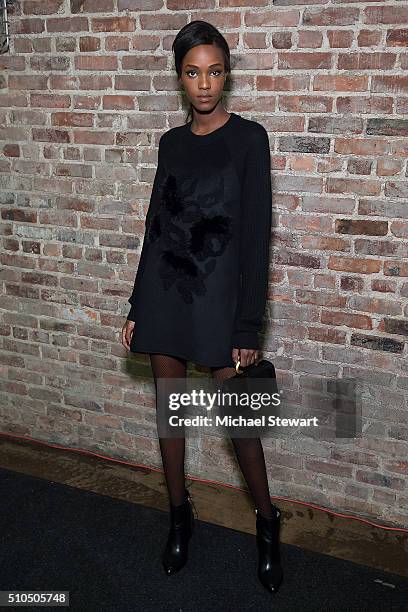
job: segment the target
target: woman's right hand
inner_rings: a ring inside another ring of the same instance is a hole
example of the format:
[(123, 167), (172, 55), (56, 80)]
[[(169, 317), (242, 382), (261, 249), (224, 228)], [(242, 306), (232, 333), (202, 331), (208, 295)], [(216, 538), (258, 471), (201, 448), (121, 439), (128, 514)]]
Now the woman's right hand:
[(122, 343), (126, 350), (130, 351), (130, 344), (135, 324), (135, 322), (130, 320), (126, 320), (125, 324), (123, 325), (121, 337)]

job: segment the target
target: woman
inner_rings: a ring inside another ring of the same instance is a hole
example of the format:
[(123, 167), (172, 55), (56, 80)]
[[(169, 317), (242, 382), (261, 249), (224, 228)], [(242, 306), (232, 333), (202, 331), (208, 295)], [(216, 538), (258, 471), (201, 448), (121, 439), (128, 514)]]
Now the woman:
[[(261, 328), (268, 286), (269, 242), (271, 227), (271, 188), (269, 143), (266, 130), (258, 123), (226, 111), (220, 101), (227, 76), (230, 72), (230, 54), (227, 42), (216, 28), (204, 21), (193, 21), (182, 28), (173, 43), (177, 76), (191, 105), (192, 119), (183, 125), (168, 130), (159, 140), (158, 165), (146, 219), (146, 231), (133, 291), (129, 300), (131, 308), (122, 332), (122, 343), (128, 351), (149, 353), (157, 393), (157, 378), (185, 378), (187, 361), (209, 367), (214, 378), (220, 380), (234, 376), (237, 359), (245, 367), (258, 361), (258, 332)], [(282, 580), (279, 550), (280, 509), (271, 504), (262, 445), (259, 438), (234, 438), (233, 443), (238, 461), (255, 503), (258, 555), (258, 578), (269, 591), (276, 592)], [(179, 571), (187, 561), (188, 543), (194, 524), (190, 495), (185, 486), (184, 462), (185, 438), (159, 438), (161, 453), (170, 502), (170, 530), (162, 562), (168, 575)]]

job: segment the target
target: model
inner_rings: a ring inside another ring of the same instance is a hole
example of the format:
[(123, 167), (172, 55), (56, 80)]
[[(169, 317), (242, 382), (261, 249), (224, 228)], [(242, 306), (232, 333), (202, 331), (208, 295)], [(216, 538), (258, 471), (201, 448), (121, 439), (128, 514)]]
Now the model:
[[(165, 132), (158, 143), (158, 163), (146, 220), (146, 229), (132, 295), (129, 299), (131, 308), (122, 332), (122, 342), (127, 350), (149, 354), (157, 393), (157, 379), (162, 378), (185, 378), (188, 361), (208, 367), (215, 379), (223, 380), (236, 374), (235, 365), (239, 359), (242, 368), (258, 361), (259, 338), (267, 296), (272, 203), (269, 142), (267, 132), (261, 124), (226, 111), (221, 101), (226, 79), (231, 72), (229, 47), (221, 33), (208, 22), (196, 20), (184, 26), (177, 35), (172, 46), (178, 79), (190, 104), (191, 120)], [(262, 445), (259, 438), (236, 438), (232, 440), (239, 464), (255, 504), (259, 580), (270, 592), (276, 592), (282, 580), (279, 544), (280, 510), (271, 503)], [(170, 505), (170, 529), (163, 557), (164, 570), (169, 574), (179, 571), (188, 560), (188, 544), (194, 525), (191, 496), (185, 486), (184, 462), (185, 438), (159, 438), (160, 446)]]

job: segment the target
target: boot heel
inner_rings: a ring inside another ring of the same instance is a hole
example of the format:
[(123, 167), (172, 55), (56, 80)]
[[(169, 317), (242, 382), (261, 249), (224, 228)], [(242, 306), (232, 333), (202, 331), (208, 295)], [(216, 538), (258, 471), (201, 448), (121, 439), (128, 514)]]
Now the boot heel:
[(170, 528), (166, 545), (162, 559), (162, 564), (167, 575), (173, 574), (181, 570), (188, 560), (188, 544), (194, 529), (194, 517), (192, 509), (192, 501), (189, 493), (186, 489), (184, 502), (177, 506), (170, 504)]
[(258, 551), (258, 578), (262, 585), (271, 593), (276, 593), (281, 585), (283, 578), (283, 573), (281, 565), (279, 536), (280, 526), (280, 512), (277, 508), (276, 518), (268, 519), (262, 516), (256, 508), (256, 539)]

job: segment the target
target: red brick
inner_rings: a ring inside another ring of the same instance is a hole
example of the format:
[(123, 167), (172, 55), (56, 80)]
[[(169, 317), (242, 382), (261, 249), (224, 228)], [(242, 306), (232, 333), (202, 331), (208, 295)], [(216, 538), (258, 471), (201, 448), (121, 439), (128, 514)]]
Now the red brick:
[(47, 90), (48, 84), (47, 85), (48, 76), (36, 75), (31, 76), (27, 75), (21, 76), (13, 75), (9, 75), (8, 85), (9, 89), (22, 90)]
[(117, 76), (115, 80), (115, 90), (140, 91), (149, 91), (150, 89), (151, 80), (149, 76), (145, 75), (139, 75), (127, 75)]
[(57, 75), (51, 74), (49, 80), (49, 88), (52, 90), (56, 89), (69, 90), (74, 90), (78, 89), (78, 85), (79, 79), (75, 76), (69, 76)]
[[(101, 102), (101, 98), (98, 96), (73, 96), (73, 109), (94, 110), (100, 108)], [(89, 153), (85, 150), (84, 155), (86, 155)]]
[(396, 289), (396, 284), (391, 282), (391, 281), (380, 279), (373, 279), (371, 282), (371, 290), (386, 293), (388, 292), (395, 293)]
[(404, 6), (399, 6), (374, 6), (363, 9), (363, 18), (365, 23), (370, 24), (398, 24), (408, 23), (408, 7)]
[(135, 106), (135, 100), (132, 96), (118, 95), (105, 95), (103, 98), (103, 108), (106, 110), (134, 110)]
[[(68, 53), (76, 51), (76, 41), (74, 37), (67, 37), (63, 36), (59, 37), (57, 35), (55, 42), (55, 48), (57, 52)], [(51, 53), (51, 48), (47, 50)]]
[(5, 70), (22, 71), (25, 69), (26, 61), (25, 57), (17, 57), (12, 55), (4, 54), (0, 54), (0, 70)]
[(339, 295), (336, 293), (330, 293), (319, 291), (305, 290), (297, 289), (295, 292), (295, 300), (300, 303), (317, 304), (315, 305), (330, 307), (340, 308), (346, 305), (346, 297)]
[(330, 178), (327, 179), (327, 193), (353, 193), (357, 195), (379, 195), (381, 190), (381, 183), (373, 180), (364, 179)]
[(404, 277), (408, 276), (408, 262), (402, 262), (397, 260), (395, 261), (388, 261), (384, 262), (384, 275), (389, 276), (397, 276)]
[(320, 250), (335, 251), (344, 251), (349, 252), (351, 249), (350, 242), (346, 239), (328, 236), (300, 236), (300, 242), (303, 248), (307, 250), (315, 250), (322, 251)]
[[(219, 0), (219, 6), (223, 8), (226, 7), (240, 7), (247, 8), (247, 0)], [(251, 7), (265, 7), (269, 5), (269, 0), (251, 0)], [(179, 8), (184, 8), (185, 1), (181, 0), (167, 0), (167, 3), (171, 2), (175, 2), (179, 4)], [(196, 8), (195, 4), (196, 0), (189, 0), (192, 5), (191, 8)], [(209, 3), (210, 3), (214, 6), (215, 0), (205, 0)], [(204, 0), (200, 0), (198, 1), (203, 2)]]
[(10, 24), (10, 32), (12, 35), (25, 34), (38, 34), (44, 32), (45, 28), (45, 23), (43, 19), (32, 18), (30, 19), (22, 19), (16, 20), (12, 20)]
[(251, 27), (295, 27), (299, 25), (300, 12), (298, 8), (292, 9), (285, 9), (278, 6), (276, 10), (266, 10), (254, 12), (248, 11), (244, 13), (244, 25)]
[(112, 76), (108, 75), (97, 76), (97, 75), (89, 75), (84, 76), (79, 76), (79, 85), (81, 90), (105, 90), (112, 87)]
[(392, 460), (394, 461), (389, 461), (384, 464), (385, 469), (388, 471), (397, 473), (401, 474), (405, 476), (408, 476), (408, 461), (400, 460)]
[(303, 15), (303, 19), (302, 24), (310, 26), (336, 26), (355, 25), (359, 19), (359, 11), (358, 7), (314, 7), (312, 8), (305, 8)]
[(303, 53), (297, 51), (295, 52), (278, 52), (278, 69), (330, 69), (332, 57), (330, 53), (325, 52)]
[(396, 46), (394, 47), (407, 46), (408, 44), (408, 28), (403, 29), (391, 29), (387, 31), (386, 38), (386, 45), (391, 47)]
[(71, 13), (75, 14), (83, 12), (85, 14), (89, 13), (106, 12), (113, 12), (115, 8), (114, 0), (70, 0)]
[(64, 11), (65, 0), (24, 0), (23, 5), (23, 11), (25, 15), (35, 14), (36, 15), (50, 15), (56, 13), (63, 13)]
[(95, 18), (91, 20), (91, 30), (94, 32), (134, 32), (136, 28), (136, 21), (134, 17), (127, 16), (119, 17), (113, 17)]
[(301, 75), (272, 76), (268, 75), (260, 75), (255, 77), (256, 79), (256, 85), (257, 91), (285, 91), (283, 92), (301, 90), (306, 88), (308, 80), (305, 76)]
[(74, 137), (74, 142), (80, 144), (89, 144), (106, 145), (110, 145), (114, 144), (115, 135), (109, 132), (95, 131), (96, 132), (83, 130), (75, 132)]
[(70, 137), (68, 132), (64, 130), (55, 130), (48, 128), (41, 129), (39, 128), (33, 128), (32, 133), (33, 141), (45, 142), (62, 143), (66, 143), (70, 142)]
[(398, 478), (384, 475), (378, 472), (370, 472), (361, 470), (357, 470), (356, 475), (356, 480), (359, 481), (376, 486), (389, 488), (397, 490), (403, 490), (405, 487), (405, 480), (401, 478)]
[(94, 122), (94, 116), (90, 113), (75, 113), (69, 112), (65, 113), (61, 112), (51, 114), (51, 124), (57, 126), (85, 127), (91, 127)]
[(70, 96), (66, 95), (50, 94), (31, 94), (30, 99), (31, 107), (54, 108), (68, 108), (70, 105)]
[(71, 17), (69, 18), (63, 17), (59, 18), (51, 18), (47, 19), (47, 31), (51, 33), (58, 32), (72, 32), (74, 33), (89, 30), (88, 19), (85, 17)]
[(329, 257), (328, 269), (340, 270), (357, 273), (368, 274), (379, 272), (381, 267), (381, 262), (371, 259), (364, 259), (348, 257), (338, 257), (333, 255)]
[(368, 83), (368, 77), (357, 75), (353, 76), (345, 75), (324, 75), (316, 74), (313, 80), (313, 89), (317, 91), (351, 91), (349, 92), (367, 91)]
[(340, 53), (338, 57), (338, 70), (345, 70), (357, 71), (361, 70), (389, 70), (395, 67), (397, 57), (397, 53), (370, 53), (366, 52), (362, 53), (348, 52), (350, 53)]
[(397, 220), (399, 221), (393, 221), (390, 226), (390, 230), (393, 235), (398, 237), (399, 238), (408, 238), (408, 221), (401, 221)]
[(101, 39), (96, 37), (86, 36), (88, 37), (81, 37), (79, 43), (79, 47), (81, 52), (88, 52), (99, 51), (101, 48)]
[(321, 326), (319, 327), (309, 326), (308, 331), (308, 339), (318, 342), (330, 343), (339, 344), (345, 344), (346, 340), (346, 332), (335, 329), (328, 327)]
[(340, 138), (341, 137), (335, 139), (335, 146), (334, 150), (338, 153), (343, 154), (362, 155), (369, 156), (367, 155), (377, 156), (381, 154), (387, 154), (390, 150), (389, 140), (383, 139), (378, 139)]
[(353, 328), (366, 329), (372, 329), (372, 321), (370, 317), (365, 315), (361, 315), (344, 311), (322, 311), (321, 316), (321, 322), (324, 324), (342, 326), (342, 325)]
[(351, 30), (332, 30), (327, 32), (327, 37), (331, 48), (347, 48), (351, 47), (353, 40), (354, 36), (354, 32)]
[(143, 13), (138, 16), (142, 30), (151, 30), (156, 33), (159, 30), (180, 30), (183, 26), (187, 24), (187, 14), (155, 13), (156, 14)]
[(117, 71), (117, 57), (113, 56), (77, 56), (75, 59), (75, 68), (79, 70), (104, 71)]
[(300, 50), (300, 48), (317, 48), (322, 47), (323, 43), (323, 34), (321, 31), (301, 30), (298, 33), (298, 42), (297, 46)]
[(128, 70), (165, 70), (167, 66), (167, 61), (164, 56), (144, 55), (137, 55), (123, 56), (122, 61), (122, 68), (127, 71)]
[(335, 462), (322, 461), (311, 459), (305, 459), (305, 469), (311, 470), (339, 477), (351, 477), (353, 472), (352, 468), (349, 466), (344, 466), (339, 464)]
[(360, 47), (371, 47), (378, 46), (381, 41), (382, 33), (377, 30), (366, 30), (362, 29), (358, 31), (357, 38), (357, 45)]
[(266, 34), (261, 32), (259, 33), (249, 33), (244, 35), (243, 40), (245, 48), (252, 49), (266, 49), (267, 45)]
[(130, 47), (130, 40), (128, 37), (120, 36), (109, 36), (105, 41), (105, 47), (106, 51), (129, 51)]
[(3, 153), (5, 157), (19, 157), (20, 155), (20, 149), (19, 145), (9, 143), (11, 144), (5, 144), (3, 147)]

